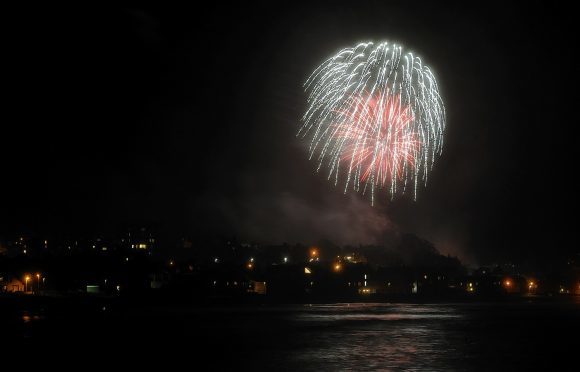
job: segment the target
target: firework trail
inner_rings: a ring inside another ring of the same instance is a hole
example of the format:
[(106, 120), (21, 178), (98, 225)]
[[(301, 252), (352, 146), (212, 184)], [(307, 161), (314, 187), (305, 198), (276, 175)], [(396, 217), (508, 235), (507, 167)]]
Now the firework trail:
[(441, 155), (445, 125), (445, 111), (436, 81), (430, 69), (424, 65), (419, 57), (404, 51), (401, 46), (385, 42), (377, 45), (370, 42), (344, 49), (321, 64), (306, 81), (305, 89), (308, 94), (308, 107), (303, 117), (303, 125), (297, 135), (310, 138), (310, 158), (316, 156), (318, 160), (317, 172), (324, 166), (328, 166), (328, 179), (334, 178), (335, 185), (344, 180), (344, 192), (351, 188), (363, 194), (370, 190), (371, 203), (374, 203), (376, 189), (388, 189), (392, 200), (397, 193), (405, 193), (410, 186), (415, 200), (419, 183), (426, 183), (436, 157)]

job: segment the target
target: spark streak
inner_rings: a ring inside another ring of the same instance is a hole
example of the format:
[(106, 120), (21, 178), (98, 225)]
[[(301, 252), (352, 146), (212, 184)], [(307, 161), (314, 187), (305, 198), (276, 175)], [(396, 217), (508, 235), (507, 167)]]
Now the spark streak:
[(350, 188), (363, 194), (370, 190), (371, 203), (374, 204), (376, 189), (387, 188), (392, 200), (398, 192), (404, 194), (410, 185), (415, 199), (420, 182), (426, 183), (436, 157), (441, 155), (445, 125), (445, 111), (436, 81), (430, 69), (422, 63), (421, 59), (409, 52), (404, 53), (401, 46), (384, 42), (376, 45), (370, 42), (342, 50), (319, 66), (306, 81), (305, 89), (308, 94), (308, 105), (298, 136), (310, 138), (309, 157), (317, 156), (318, 163), (317, 172), (324, 166), (328, 166), (328, 179), (334, 178), (334, 183), (344, 182), (344, 193)]

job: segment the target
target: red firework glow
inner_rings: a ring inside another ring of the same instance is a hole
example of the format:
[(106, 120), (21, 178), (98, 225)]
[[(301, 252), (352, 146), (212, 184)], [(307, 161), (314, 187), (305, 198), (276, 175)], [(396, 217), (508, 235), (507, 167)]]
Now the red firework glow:
[(386, 42), (379, 43), (363, 42), (353, 47), (343, 49), (317, 67), (305, 83), (305, 89), (308, 94), (307, 108), (302, 119), (303, 124), (297, 135), (310, 136), (309, 157), (317, 156), (317, 171), (328, 165), (328, 179), (334, 178), (334, 184), (344, 183), (344, 192), (351, 188), (364, 194), (370, 190), (370, 201), (374, 205), (376, 189), (387, 189), (392, 199), (398, 194), (405, 194), (409, 190), (416, 201), (419, 186), (426, 184), (436, 158), (441, 155), (445, 125), (445, 110), (436, 80), (430, 68), (415, 54), (404, 50), (402, 46)]
[(349, 162), (349, 174), (353, 171), (358, 180), (364, 183), (368, 182), (383, 187), (388, 182), (392, 185), (396, 179), (401, 180), (407, 179), (407, 173), (415, 169), (416, 159), (421, 143), (413, 125), (414, 115), (410, 106), (402, 103), (400, 94), (392, 95), (388, 91), (384, 94), (379, 94), (369, 97), (360, 96), (352, 97), (345, 109), (338, 112), (334, 135), (341, 148), (341, 160)]

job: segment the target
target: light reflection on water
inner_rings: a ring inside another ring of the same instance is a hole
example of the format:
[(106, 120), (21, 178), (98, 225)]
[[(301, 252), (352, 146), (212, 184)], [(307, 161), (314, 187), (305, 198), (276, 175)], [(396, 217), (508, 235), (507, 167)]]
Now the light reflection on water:
[[(118, 358), (130, 358), (124, 345), (133, 345), (138, 351), (149, 347), (152, 340), (164, 340), (155, 344), (160, 351), (155, 354), (162, 358), (165, 351), (179, 360), (195, 360), (213, 365), (215, 370), (317, 371), (322, 370), (426, 370), (430, 371), (465, 370), (524, 370), (529, 369), (560, 370), (555, 365), (568, 363), (577, 353), (577, 336), (580, 332), (580, 303), (571, 302), (436, 304), (360, 304), (219, 306), (213, 307), (179, 305), (129, 306), (122, 308), (95, 306), (91, 311), (72, 306), (55, 308), (44, 311), (35, 310), (4, 313), (0, 318), (0, 329), (14, 339), (26, 339), (34, 347), (53, 345), (65, 348), (109, 345), (109, 350), (124, 350)], [(140, 352), (132, 357), (142, 357)], [(182, 342), (184, 336), (190, 341)]]
[(38, 314), (33, 314), (28, 311), (23, 311), (22, 314), (21, 319), (23, 324), (24, 323), (25, 324), (38, 321), (43, 319), (44, 317)]
[(445, 308), (421, 305), (399, 305), (377, 304), (334, 304), (332, 305), (308, 305), (314, 312), (301, 313), (295, 318), (300, 321), (341, 321), (356, 320), (360, 321), (369, 320), (383, 320), (388, 321), (410, 319), (424, 319), (428, 318), (433, 319), (460, 318), (462, 315), (452, 308)]
[(296, 325), (311, 328), (302, 335), (309, 346), (293, 356), (291, 363), (301, 369), (348, 370), (402, 370), (441, 370), (451, 368), (454, 360), (458, 357), (457, 341), (458, 335), (451, 334), (445, 325), (450, 322), (461, 320), (463, 316), (455, 308), (435, 305), (344, 304), (314, 305), (307, 307), (295, 317)]

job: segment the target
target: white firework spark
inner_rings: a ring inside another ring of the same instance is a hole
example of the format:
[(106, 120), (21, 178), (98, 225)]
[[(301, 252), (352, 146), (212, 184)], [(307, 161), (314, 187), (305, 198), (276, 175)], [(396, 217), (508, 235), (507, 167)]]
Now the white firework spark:
[(426, 183), (436, 157), (441, 155), (445, 125), (445, 111), (436, 80), (428, 66), (423, 64), (419, 57), (409, 52), (404, 52), (401, 46), (384, 42), (377, 45), (370, 42), (342, 50), (319, 66), (307, 80), (305, 87), (308, 97), (308, 108), (303, 117), (303, 124), (298, 135), (311, 137), (309, 152), (311, 158), (316, 154), (318, 159), (318, 172), (324, 164), (328, 166), (328, 178), (334, 177), (335, 185), (344, 179), (345, 192), (350, 188), (363, 193), (370, 189), (371, 203), (374, 204), (376, 189), (388, 188), (392, 200), (397, 193), (405, 193), (410, 185), (413, 189), (413, 196), (416, 200), (419, 182)]

